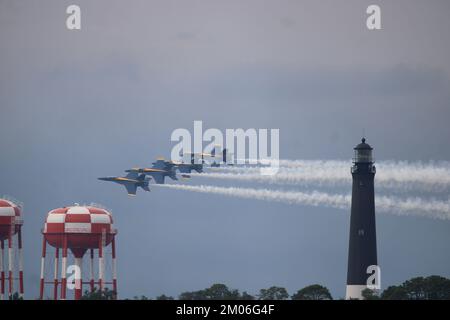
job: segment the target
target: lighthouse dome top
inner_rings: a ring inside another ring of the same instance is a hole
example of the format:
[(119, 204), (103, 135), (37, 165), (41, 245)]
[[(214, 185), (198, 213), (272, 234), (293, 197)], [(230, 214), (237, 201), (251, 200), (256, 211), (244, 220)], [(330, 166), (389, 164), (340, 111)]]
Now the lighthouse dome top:
[(366, 143), (366, 139), (364, 138), (362, 138), (360, 143), (353, 149), (356, 150), (371, 150), (373, 149), (370, 145)]
[(368, 144), (366, 143), (366, 139), (362, 137), (361, 143), (357, 145), (354, 149), (354, 155), (353, 162), (356, 163), (372, 163), (373, 161), (372, 152), (373, 148)]

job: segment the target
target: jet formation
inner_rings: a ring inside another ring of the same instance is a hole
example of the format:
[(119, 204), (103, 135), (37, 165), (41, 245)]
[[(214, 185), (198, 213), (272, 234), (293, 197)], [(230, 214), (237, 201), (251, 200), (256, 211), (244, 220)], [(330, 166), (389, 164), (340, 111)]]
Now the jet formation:
[[(219, 167), (221, 163), (216, 161), (217, 160), (215, 148), (209, 153), (189, 153), (180, 154), (180, 156), (189, 155), (190, 157), (190, 162), (166, 160), (163, 158), (159, 158), (154, 162), (153, 162), (151, 167), (135, 167), (125, 170), (127, 174), (122, 177), (102, 177), (97, 180), (113, 182), (124, 186), (129, 196), (136, 196), (137, 188), (139, 187), (145, 191), (150, 191), (149, 183), (152, 179), (157, 184), (165, 184), (165, 178), (168, 177), (174, 180), (178, 180), (177, 171), (180, 173), (182, 178), (190, 178), (190, 174), (194, 171), (198, 173), (203, 173), (204, 166), (206, 166), (205, 157), (213, 158), (215, 160), (209, 165), (212, 167)], [(225, 147), (222, 152), (222, 163), (227, 165), (227, 150)], [(201, 159), (200, 163), (195, 162), (196, 157)]]

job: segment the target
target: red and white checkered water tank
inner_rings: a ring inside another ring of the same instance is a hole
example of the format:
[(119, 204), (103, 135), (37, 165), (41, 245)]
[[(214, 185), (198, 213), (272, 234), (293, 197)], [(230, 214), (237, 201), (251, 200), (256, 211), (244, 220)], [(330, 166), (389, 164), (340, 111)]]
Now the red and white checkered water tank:
[(111, 213), (105, 209), (91, 205), (87, 206), (76, 205), (72, 206), (54, 209), (49, 212), (46, 219), (43, 233), (46, 240), (50, 245), (56, 248), (63, 248), (65, 240), (67, 243), (67, 248), (71, 250), (76, 257), (82, 257), (87, 249), (91, 249), (98, 248), (101, 241), (103, 246), (110, 244), (116, 232), (113, 226), (113, 219)]
[(4, 199), (0, 199), (0, 240), (4, 240), (8, 238), (11, 229), (13, 235), (18, 232), (19, 227), (22, 223), (22, 216), (21, 218), (22, 213), (21, 206), (17, 204), (10, 200)]

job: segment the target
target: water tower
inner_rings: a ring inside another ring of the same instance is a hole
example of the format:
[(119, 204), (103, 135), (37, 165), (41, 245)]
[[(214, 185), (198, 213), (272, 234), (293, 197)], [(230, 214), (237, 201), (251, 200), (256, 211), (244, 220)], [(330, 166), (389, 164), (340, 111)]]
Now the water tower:
[[(43, 231), (40, 290), (40, 299), (44, 299), (44, 288), (46, 284), (53, 284), (53, 299), (58, 299), (58, 286), (60, 290), (60, 299), (66, 299), (67, 283), (67, 274), (69, 269), (69, 275), (74, 275), (74, 297), (77, 300), (82, 298), (83, 284), (88, 284), (92, 293), (97, 284), (99, 290), (104, 290), (106, 285), (112, 284), (112, 289), (117, 295), (117, 284), (115, 238), (117, 232), (113, 227), (113, 221), (111, 213), (98, 205), (81, 206), (77, 204), (73, 206), (54, 209), (48, 213)], [(45, 281), (45, 261), (47, 250), (47, 244), (55, 248), (53, 282)], [(105, 281), (105, 248), (111, 244), (112, 258), (112, 282)], [(83, 256), (88, 250), (90, 254), (89, 272), (90, 278), (88, 282), (83, 282)], [(98, 281), (94, 277), (95, 270), (94, 265), (95, 250), (98, 254)], [(74, 260), (74, 265), (68, 266), (67, 259), (70, 251)], [(61, 278), (58, 280), (59, 256), (61, 248)]]
[[(23, 266), (22, 243), (22, 227), (23, 223), (22, 216), (22, 205), (15, 200), (5, 197), (0, 199), (0, 244), (1, 248), (0, 257), (0, 300), (5, 299), (5, 294), (6, 282), (8, 285), (8, 296), (10, 299), (15, 292), (14, 287), (14, 272), (17, 267), (19, 271), (19, 296), (23, 297), (24, 292), (23, 277)], [(8, 245), (8, 272), (7, 277), (5, 271), (5, 257), (4, 253), (6, 241)], [(15, 263), (15, 255), (14, 248), (15, 238), (17, 238), (18, 258), (18, 267)]]

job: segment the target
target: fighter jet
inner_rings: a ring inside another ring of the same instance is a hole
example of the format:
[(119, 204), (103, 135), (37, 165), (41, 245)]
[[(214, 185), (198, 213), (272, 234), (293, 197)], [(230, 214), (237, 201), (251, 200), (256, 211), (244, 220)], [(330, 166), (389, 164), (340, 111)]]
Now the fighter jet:
[(157, 161), (152, 163), (154, 165), (150, 168), (141, 168), (137, 167), (126, 170), (126, 172), (133, 173), (137, 173), (151, 176), (157, 184), (164, 184), (166, 175), (173, 180), (178, 180), (176, 175), (175, 164), (170, 161), (167, 161), (160, 157)]
[[(189, 174), (194, 170), (198, 173), (202, 173), (203, 171), (203, 167), (205, 163), (204, 156), (210, 157), (214, 157), (215, 155), (214, 150), (212, 150), (211, 154), (205, 153), (198, 153), (184, 152), (186, 153), (181, 152), (180, 155), (182, 157), (185, 155), (190, 155), (190, 163), (186, 163), (183, 161), (167, 161), (170, 163), (174, 165), (175, 165), (175, 169), (178, 169), (181, 174), (182, 172), (182, 177), (185, 178), (190, 178)], [(201, 163), (195, 163), (195, 157), (196, 155), (201, 157)]]
[(124, 177), (108, 177), (98, 178), (99, 180), (106, 181), (111, 181), (122, 185), (127, 189), (128, 195), (132, 196), (136, 196), (137, 187), (141, 187), (144, 191), (150, 191), (149, 186), (149, 182), (152, 178), (147, 177), (143, 174), (139, 174), (134, 172), (130, 172)]
[(175, 164), (176, 167), (182, 175), (183, 177), (187, 178), (191, 177), (186, 174), (190, 174), (193, 170), (199, 173), (203, 173), (203, 162), (201, 163), (195, 163), (194, 153), (191, 153), (191, 159), (190, 163), (181, 162), (175, 161), (171, 161), (171, 163)]
[[(212, 167), (219, 167), (221, 162), (216, 162), (215, 158), (217, 153), (216, 150), (217, 145), (214, 149), (212, 149), (211, 153), (191, 153), (189, 152), (183, 153), (191, 156), (191, 163), (177, 162), (171, 162), (175, 163), (180, 173), (191, 173), (193, 169), (199, 173), (203, 173), (203, 167), (205, 164), (204, 156), (214, 158), (214, 162), (209, 165)], [(222, 152), (222, 160), (225, 165), (227, 161), (227, 150), (225, 147)], [(196, 155), (201, 157), (201, 163), (197, 164), (195, 162), (195, 157)], [(179, 156), (183, 156), (182, 152)]]

